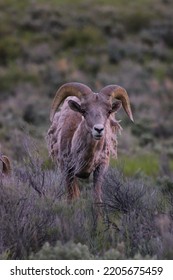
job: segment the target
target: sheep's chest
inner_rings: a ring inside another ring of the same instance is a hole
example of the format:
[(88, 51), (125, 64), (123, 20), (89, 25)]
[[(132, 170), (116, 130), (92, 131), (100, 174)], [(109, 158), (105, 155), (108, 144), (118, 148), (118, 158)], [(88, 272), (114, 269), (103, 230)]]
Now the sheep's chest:
[(78, 159), (76, 162), (75, 174), (77, 177), (84, 178), (88, 178), (93, 171), (101, 164), (108, 164), (109, 155), (110, 153), (108, 145), (104, 144), (104, 142), (100, 142), (96, 149), (93, 151), (88, 151), (85, 155), (80, 153)]

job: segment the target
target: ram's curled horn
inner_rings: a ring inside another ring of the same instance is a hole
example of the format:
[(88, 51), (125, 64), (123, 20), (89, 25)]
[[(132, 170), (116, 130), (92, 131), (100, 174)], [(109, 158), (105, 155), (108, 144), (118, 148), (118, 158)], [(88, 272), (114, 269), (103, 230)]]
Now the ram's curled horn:
[(117, 85), (109, 85), (105, 87), (100, 91), (100, 94), (102, 94), (106, 96), (110, 99), (116, 99), (120, 100), (125, 111), (131, 120), (134, 121), (131, 109), (129, 98), (127, 93), (125, 89)]
[(52, 122), (56, 111), (59, 106), (64, 100), (66, 98), (69, 96), (75, 96), (79, 98), (83, 97), (91, 93), (92, 92), (90, 88), (82, 83), (73, 82), (71, 83), (67, 83), (61, 86), (56, 93), (55, 97), (52, 104), (51, 109), (50, 115), (50, 119)]
[(10, 161), (7, 156), (3, 155), (0, 155), (0, 160), (2, 163), (3, 168), (2, 169), (2, 173), (6, 175), (9, 175), (11, 172), (11, 166)]

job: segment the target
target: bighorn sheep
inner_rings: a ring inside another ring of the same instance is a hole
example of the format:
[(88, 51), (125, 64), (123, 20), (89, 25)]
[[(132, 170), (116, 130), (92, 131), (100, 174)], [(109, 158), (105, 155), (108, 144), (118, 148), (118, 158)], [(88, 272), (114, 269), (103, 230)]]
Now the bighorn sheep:
[[(52, 123), (47, 134), (48, 145), (50, 154), (55, 161), (59, 163), (60, 169), (64, 176), (65, 183), (67, 190), (67, 196), (69, 200), (79, 196), (79, 190), (77, 178), (87, 178), (93, 171), (94, 194), (96, 202), (102, 202), (102, 184), (104, 176), (109, 164), (110, 154), (117, 156), (117, 143), (116, 136), (121, 127), (118, 122), (114, 118), (113, 113), (116, 113), (121, 106), (121, 104), (129, 117), (133, 122), (133, 118), (128, 95), (125, 89), (116, 85), (109, 85), (103, 88), (99, 93), (95, 93), (87, 86), (80, 83), (73, 82), (62, 85), (57, 92), (53, 101), (51, 109), (50, 118)], [(60, 105), (64, 101), (60, 111), (56, 112)]]
[(0, 177), (3, 177), (5, 175), (9, 175), (11, 172), (11, 166), (10, 161), (8, 157), (0, 153), (0, 166), (1, 164), (0, 173)]

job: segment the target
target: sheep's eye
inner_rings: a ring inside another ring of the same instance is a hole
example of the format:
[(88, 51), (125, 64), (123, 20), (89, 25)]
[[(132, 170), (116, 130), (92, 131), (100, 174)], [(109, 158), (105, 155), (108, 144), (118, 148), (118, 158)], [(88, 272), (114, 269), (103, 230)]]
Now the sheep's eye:
[(86, 110), (82, 109), (81, 108), (81, 112), (84, 116), (86, 114)]

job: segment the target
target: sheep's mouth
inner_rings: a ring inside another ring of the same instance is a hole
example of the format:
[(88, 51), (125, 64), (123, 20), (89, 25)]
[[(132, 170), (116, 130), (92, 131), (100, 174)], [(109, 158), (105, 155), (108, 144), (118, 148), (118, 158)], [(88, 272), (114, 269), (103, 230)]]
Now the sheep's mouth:
[(94, 135), (94, 139), (96, 140), (100, 140), (103, 136), (104, 135)]

